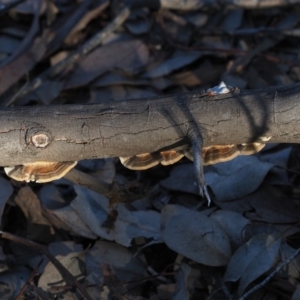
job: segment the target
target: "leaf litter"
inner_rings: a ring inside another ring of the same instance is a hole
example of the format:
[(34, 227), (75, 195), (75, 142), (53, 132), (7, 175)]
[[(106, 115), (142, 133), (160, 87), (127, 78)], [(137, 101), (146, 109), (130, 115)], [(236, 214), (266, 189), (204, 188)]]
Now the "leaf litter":
[[(123, 190), (116, 194), (113, 201), (91, 188), (62, 179), (48, 184), (10, 182), (2, 172), (0, 179), (1, 222), (3, 239), (1, 244), (0, 299), (127, 299), (239, 299), (246, 295), (247, 299), (299, 299), (299, 257), (293, 257), (299, 246), (299, 147), (295, 145), (268, 145), (259, 154), (250, 156), (241, 156), (231, 161), (205, 167), (206, 178), (214, 204), (208, 208), (205, 201), (199, 197), (195, 183), (192, 163), (185, 159), (172, 166), (164, 167), (160, 166), (141, 172), (127, 170), (115, 159), (91, 160), (79, 162), (78, 169), (97, 181), (122, 184)], [(298, 50), (299, 8), (283, 3), (264, 2), (265, 8), (259, 9), (246, 2), (234, 3), (235, 7), (219, 2), (203, 5), (203, 1), (161, 1), (159, 8), (154, 1), (132, 1), (130, 9), (124, 7), (125, 1), (51, 1), (24, 1), (2, 0), (0, 8), (0, 91), (2, 108), (9, 106), (78, 103), (102, 103), (106, 101), (156, 96), (210, 88), (221, 82), (244, 89), (264, 88), (273, 85), (293, 83), (300, 81)]]

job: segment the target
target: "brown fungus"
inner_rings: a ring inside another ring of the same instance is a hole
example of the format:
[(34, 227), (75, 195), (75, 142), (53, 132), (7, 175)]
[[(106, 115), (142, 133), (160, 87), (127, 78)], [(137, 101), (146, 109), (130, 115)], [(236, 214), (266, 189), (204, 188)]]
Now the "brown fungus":
[[(156, 152), (152, 153), (146, 153), (137, 155), (130, 157), (120, 157), (121, 163), (126, 167), (133, 170), (144, 170), (155, 166), (160, 163), (163, 165), (169, 165), (177, 162), (184, 156), (193, 161), (193, 156), (192, 149), (184, 151), (177, 151), (173, 150)], [(265, 145), (264, 143), (246, 143), (237, 145), (233, 144), (229, 145), (216, 145), (205, 147), (204, 146), (202, 150), (203, 160), (203, 165), (208, 165), (215, 164), (221, 162), (225, 162), (231, 160), (240, 155), (248, 155), (256, 153), (260, 151)]]
[(12, 178), (18, 181), (24, 181), (28, 182), (33, 181), (40, 183), (50, 182), (61, 178), (73, 168), (78, 162), (44, 162), (40, 161), (42, 162), (25, 163), (21, 165), (10, 167), (5, 167), (4, 169), (7, 175)]

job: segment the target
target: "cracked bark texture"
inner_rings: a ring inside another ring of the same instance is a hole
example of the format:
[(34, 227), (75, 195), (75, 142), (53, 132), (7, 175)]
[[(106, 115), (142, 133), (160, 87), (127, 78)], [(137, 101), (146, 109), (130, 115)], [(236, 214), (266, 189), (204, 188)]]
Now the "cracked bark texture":
[[(288, 86), (272, 87), (263, 90), (243, 91), (210, 97), (205, 94), (196, 92), (144, 99), (118, 101), (103, 104), (51, 106), (17, 107), (0, 110), (0, 166), (12, 166), (35, 161), (73, 161), (87, 159), (121, 156), (129, 156), (142, 153), (173, 148), (181, 149), (188, 146), (187, 134), (192, 125), (196, 125), (202, 134), (204, 146), (220, 144), (238, 144), (256, 141), (260, 141), (260, 137), (273, 137), (267, 142), (292, 143), (300, 143), (300, 104), (299, 99), (300, 83)], [(42, 140), (37, 145), (36, 138), (37, 137)]]

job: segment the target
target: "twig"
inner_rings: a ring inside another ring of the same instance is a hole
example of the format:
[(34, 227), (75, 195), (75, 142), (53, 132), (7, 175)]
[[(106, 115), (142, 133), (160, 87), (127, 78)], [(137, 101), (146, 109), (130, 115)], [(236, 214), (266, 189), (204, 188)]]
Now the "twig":
[(170, 10), (166, 10), (162, 9), (160, 13), (166, 18), (170, 19), (171, 20), (181, 26), (187, 26), (188, 24), (188, 23), (184, 18), (179, 16), (174, 13), (169, 11)]
[[(204, 7), (207, 8), (207, 7), (218, 6), (224, 7), (231, 6), (240, 8), (251, 9), (258, 9), (284, 6), (291, 5), (299, 4), (299, 0), (290, 0), (288, 1), (284, 0), (262, 1), (244, 1), (226, 0), (228, 1), (217, 0), (213, 1), (209, 0), (189, 0), (181, 1), (165, 0), (161, 0), (160, 5), (162, 8), (176, 10), (190, 10), (188, 11), (200, 9)], [(129, 2), (133, 4), (142, 0), (130, 0)]]
[(27, 88), (27, 87), (29, 83), (29, 77), (27, 72), (26, 77), (26, 81), (24, 85), (3, 105), (7, 107), (8, 107), (14, 103), (16, 99), (18, 99), (23, 93)]
[(81, 58), (93, 50), (97, 47), (102, 44), (102, 43), (108, 36), (125, 22), (129, 15), (130, 11), (128, 7), (125, 7), (115, 19), (107, 26), (100, 32), (94, 36), (88, 41), (83, 45), (74, 53), (70, 55), (65, 59), (56, 65), (51, 69), (48, 76), (52, 78), (58, 75), (67, 69), (69, 71), (70, 67), (74, 67), (75, 63)]
[(83, 186), (107, 197), (109, 197), (111, 192), (110, 185), (107, 183), (81, 171), (77, 169), (74, 168), (68, 172), (64, 177), (66, 179), (78, 185)]
[(21, 300), (23, 299), (23, 295), (25, 292), (27, 288), (30, 283), (34, 278), (35, 276), (39, 275), (38, 272), (38, 268), (41, 264), (43, 261), (43, 259), (41, 259), (38, 265), (32, 272), (30, 276), (27, 280), (22, 288), (16, 297), (16, 300)]
[(280, 270), (291, 262), (295, 257), (299, 255), (300, 251), (300, 248), (298, 248), (290, 257), (278, 265), (278, 267), (266, 278), (260, 283), (255, 286), (242, 296), (239, 300), (244, 300), (253, 293), (260, 288), (266, 285)]
[(6, 232), (0, 231), (0, 234), (2, 238), (13, 241), (17, 243), (21, 244), (36, 250), (44, 254), (53, 264), (64, 279), (66, 283), (72, 286), (75, 286), (87, 300), (92, 300), (92, 299), (85, 289), (81, 283), (77, 281), (74, 277), (49, 251), (45, 246), (39, 244), (29, 240)]
[(226, 299), (233, 300), (233, 297), (229, 291), (227, 287), (224, 283), (220, 275), (218, 273), (218, 280), (220, 281), (221, 287), (213, 291), (206, 300), (208, 300), (212, 299), (212, 298), (215, 294), (219, 292), (223, 292), (225, 294), (226, 298)]
[(45, 294), (42, 290), (38, 289), (36, 289), (35, 292), (38, 297), (37, 298), (37, 299), (42, 300), (49, 300), (47, 296), (45, 296)]
[(110, 200), (110, 207), (113, 208), (114, 204), (122, 202), (123, 203), (128, 202), (130, 198), (132, 201), (132, 194), (127, 191), (127, 186), (122, 186), (115, 182), (109, 184), (92, 176), (74, 168), (68, 172), (64, 177), (66, 179), (73, 183), (87, 188), (106, 197)]
[(221, 285), (223, 293), (226, 295), (227, 299), (232, 300), (233, 300), (233, 296), (232, 295), (229, 291), (227, 287), (222, 279), (223, 278), (219, 278)]

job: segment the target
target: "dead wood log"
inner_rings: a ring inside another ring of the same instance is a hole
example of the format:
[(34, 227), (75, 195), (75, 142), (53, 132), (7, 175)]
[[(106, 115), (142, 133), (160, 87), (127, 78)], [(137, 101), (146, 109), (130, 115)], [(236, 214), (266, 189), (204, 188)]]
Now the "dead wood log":
[(12, 166), (35, 161), (74, 161), (78, 160), (120, 156), (127, 156), (164, 149), (188, 147), (187, 133), (192, 123), (196, 124), (202, 134), (205, 146), (217, 144), (238, 144), (256, 141), (261, 141), (261, 137), (273, 137), (267, 142), (292, 143), (300, 143), (300, 104), (299, 100), (300, 83), (288, 86), (272, 87), (263, 90), (241, 91), (211, 97), (205, 93), (199, 93), (195, 92), (144, 99), (118, 101), (101, 104), (22, 107), (15, 107), (0, 110), (0, 166)]

